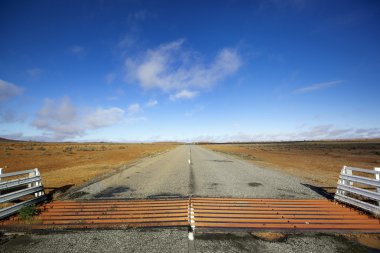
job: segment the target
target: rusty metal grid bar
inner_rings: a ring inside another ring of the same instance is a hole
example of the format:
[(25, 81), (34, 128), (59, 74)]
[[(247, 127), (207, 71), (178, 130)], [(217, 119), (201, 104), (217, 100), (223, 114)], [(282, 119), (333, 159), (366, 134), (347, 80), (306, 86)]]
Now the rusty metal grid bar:
[(380, 232), (380, 224), (379, 220), (368, 216), (346, 207), (327, 200), (284, 200), (266, 199), (214, 198), (207, 200), (207, 198), (192, 198), (193, 211), (191, 225), (197, 229), (229, 229), (262, 230), (280, 230), (303, 231), (359, 231)]
[[(40, 206), (41, 214), (34, 219), (31, 225), (24, 225), (24, 228), (31, 229), (76, 229), (99, 228), (108, 229), (138, 227), (188, 227), (188, 199), (147, 199), (145, 200), (102, 200), (80, 201), (57, 201)], [(8, 227), (23, 228), (22, 222), (16, 219), (3, 222), (3, 227)]]
[(185, 199), (161, 199), (115, 200), (63, 201), (56, 201), (42, 206), (40, 215), (36, 217), (31, 224), (26, 225), (16, 218), (3, 222), (0, 226), (12, 228), (37, 229), (87, 229), (91, 228), (108, 229), (148, 227), (189, 227), (196, 231), (211, 229), (223, 230), (228, 229), (256, 230), (307, 231), (354, 231), (380, 232), (380, 224), (379, 220), (331, 201), (320, 199), (315, 200), (265, 199), (219, 198), (187, 198)]

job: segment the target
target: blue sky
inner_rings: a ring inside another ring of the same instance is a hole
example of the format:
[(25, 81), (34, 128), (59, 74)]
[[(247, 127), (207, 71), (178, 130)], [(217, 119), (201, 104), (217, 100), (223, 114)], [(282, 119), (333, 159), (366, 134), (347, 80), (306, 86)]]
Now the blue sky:
[(230, 1), (3, 1), (0, 5), (0, 137), (28, 140), (66, 141), (251, 141), (358, 138), (380, 137), (379, 97), (380, 91), (380, 1), (308, 1), (304, 0)]

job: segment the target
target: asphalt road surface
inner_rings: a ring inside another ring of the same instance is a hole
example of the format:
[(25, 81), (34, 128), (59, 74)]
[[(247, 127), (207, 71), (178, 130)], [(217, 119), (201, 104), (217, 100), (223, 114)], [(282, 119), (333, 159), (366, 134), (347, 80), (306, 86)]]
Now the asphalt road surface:
[(243, 197), (262, 198), (322, 198), (318, 194), (302, 184), (299, 179), (277, 171), (261, 168), (247, 162), (211, 151), (196, 145), (183, 145), (162, 155), (148, 159), (117, 174), (83, 188), (70, 196), (84, 199), (91, 198), (140, 198), (180, 196)]
[[(307, 183), (299, 179), (268, 168), (261, 168), (250, 163), (230, 156), (214, 152), (195, 145), (182, 145), (173, 150), (155, 157), (143, 159), (138, 163), (102, 180), (88, 185), (70, 194), (69, 198), (89, 199), (96, 198), (144, 198), (190, 196), (273, 198), (322, 198), (319, 194), (307, 187)], [(132, 229), (128, 230), (111, 230), (60, 232), (40, 234), (10, 235), (0, 237), (0, 252), (121, 252), (374, 252), (376, 251), (349, 240), (340, 235), (326, 234), (290, 234), (277, 241), (267, 241), (249, 233), (219, 233), (195, 234), (195, 239), (191, 241), (188, 237), (188, 231), (183, 229)]]

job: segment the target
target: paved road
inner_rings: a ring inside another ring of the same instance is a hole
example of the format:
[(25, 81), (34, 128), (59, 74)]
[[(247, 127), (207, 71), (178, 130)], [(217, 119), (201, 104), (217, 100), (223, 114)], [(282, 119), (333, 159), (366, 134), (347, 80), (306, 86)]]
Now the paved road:
[(191, 151), (191, 162), (192, 180), (193, 184), (191, 188), (192, 195), (205, 196), (228, 197), (242, 197), (265, 198), (322, 198), (318, 194), (301, 184), (302, 182), (298, 179), (282, 173), (273, 170), (261, 168), (245, 161), (208, 150), (199, 146), (188, 146)]
[(79, 190), (80, 194), (76, 193), (71, 196), (81, 196), (78, 198), (140, 198), (155, 197), (178, 196), (189, 196), (190, 173), (188, 161), (189, 157), (189, 147), (185, 146), (181, 146), (175, 149), (156, 157), (145, 159), (141, 162), (117, 174)]
[[(318, 194), (303, 185), (299, 179), (290, 176), (267, 168), (261, 168), (239, 159), (213, 152), (196, 145), (183, 145), (169, 152), (152, 158), (144, 159), (139, 163), (103, 180), (89, 185), (70, 195), (76, 198), (135, 198), (181, 196), (261, 197), (272, 198), (321, 198)], [(194, 241), (188, 241), (188, 231), (181, 229), (133, 229), (131, 230), (80, 231), (68, 233), (30, 234), (19, 236), (6, 236), (0, 237), (0, 252), (89, 252), (375, 252), (338, 235), (330, 235), (292, 234), (277, 242), (267, 242), (248, 233), (196, 234)]]
[(211, 151), (196, 145), (184, 145), (157, 157), (147, 159), (136, 165), (108, 178), (85, 187), (72, 195), (82, 199), (91, 198), (140, 198), (174, 196), (204, 196), (227, 197), (302, 198), (321, 198), (318, 194), (303, 185), (300, 180), (277, 171), (261, 168), (247, 162)]

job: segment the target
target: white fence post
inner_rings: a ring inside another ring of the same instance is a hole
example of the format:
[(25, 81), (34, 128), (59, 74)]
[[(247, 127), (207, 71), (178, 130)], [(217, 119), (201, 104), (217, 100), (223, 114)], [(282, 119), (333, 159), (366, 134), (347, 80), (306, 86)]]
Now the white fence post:
[[(378, 172), (379, 172), (379, 173), (373, 174), (375, 175), (375, 179), (378, 181), (380, 181), (380, 172), (380, 167), (375, 167), (374, 170)], [(380, 193), (380, 188), (378, 187), (376, 188), (378, 193)], [(380, 201), (377, 202), (380, 207)]]
[[(46, 196), (44, 196), (44, 190), (39, 170), (37, 168), (30, 170), (19, 171), (7, 173), (3, 173), (3, 171), (0, 167), (0, 190), (6, 190), (5, 194), (0, 195), (0, 203), (10, 203), (19, 200), (17, 203), (0, 209), (0, 219), (7, 217), (17, 212), (22, 208), (29, 205), (38, 203), (46, 200)], [(22, 198), (32, 194), (33, 198), (25, 200)]]
[[(35, 192), (35, 197), (38, 197), (43, 195), (44, 194), (43, 191), (41, 191), (36, 193)], [(38, 168), (35, 168), (34, 170), (35, 176), (40, 176), (40, 172), (39, 172)], [(37, 182), (35, 182), (35, 186), (42, 186), (42, 184), (41, 180)]]
[[(352, 176), (353, 174), (352, 169), (349, 169), (351, 168), (346, 166), (346, 175)], [(351, 181), (347, 180), (346, 183), (346, 185), (348, 185), (352, 186), (353, 185), (353, 181)]]
[[(334, 199), (338, 201), (346, 203), (373, 213), (373, 214), (380, 215), (380, 168), (374, 168), (373, 170), (346, 166), (343, 166), (338, 182), (336, 193)], [(354, 172), (359, 173), (364, 173), (359, 175), (355, 175)], [(360, 185), (365, 185), (371, 188), (363, 187)], [(376, 187), (376, 191), (372, 190)]]
[[(340, 177), (339, 175), (337, 184), (338, 186), (344, 183), (343, 182), (343, 181)], [(343, 194), (342, 190), (341, 190), (337, 187), (336, 191), (336, 195), (341, 194)], [(343, 169), (342, 167), (340, 175), (343, 175), (345, 171), (345, 167), (347, 166), (343, 166)]]
[[(34, 177), (35, 173), (35, 171), (33, 171), (28, 174), (28, 178), (30, 178)], [(29, 183), (28, 186), (28, 188), (32, 188), (34, 185), (34, 183)]]

